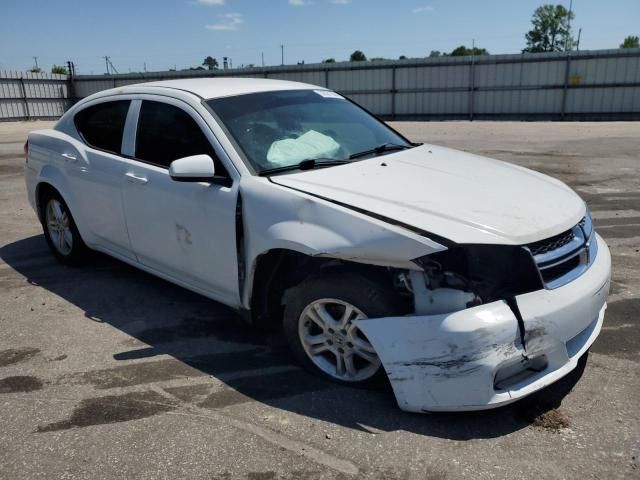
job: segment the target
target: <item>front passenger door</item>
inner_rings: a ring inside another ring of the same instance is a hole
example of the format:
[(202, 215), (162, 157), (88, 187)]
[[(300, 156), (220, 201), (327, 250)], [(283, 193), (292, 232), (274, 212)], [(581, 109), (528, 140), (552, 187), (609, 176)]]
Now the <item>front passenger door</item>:
[(140, 107), (135, 138), (135, 155), (128, 162), (123, 181), (123, 201), (131, 244), (134, 252), (141, 264), (181, 284), (229, 304), (239, 303), (235, 230), (235, 216), (237, 185), (225, 186), (206, 183), (185, 183), (172, 181), (167, 169), (173, 160), (190, 155), (207, 154), (215, 160), (216, 175), (228, 175), (215, 153), (211, 140), (215, 141), (207, 125), (191, 107), (177, 100), (168, 99), (161, 101), (143, 100)]

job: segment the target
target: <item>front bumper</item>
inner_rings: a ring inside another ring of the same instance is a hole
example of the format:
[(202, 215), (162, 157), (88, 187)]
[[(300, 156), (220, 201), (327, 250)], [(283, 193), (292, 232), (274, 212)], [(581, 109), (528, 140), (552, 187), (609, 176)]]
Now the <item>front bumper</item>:
[(497, 301), (445, 315), (390, 317), (358, 321), (358, 326), (375, 348), (386, 371), (401, 409), (414, 412), (475, 410), (493, 408), (510, 403), (543, 388), (569, 373), (599, 334), (602, 325), (610, 281), (611, 261), (609, 250), (600, 236), (596, 235), (598, 246), (597, 256), (590, 268), (574, 281), (553, 290), (541, 290), (517, 296), (516, 300), (524, 322), (524, 345), (522, 344), (517, 319), (505, 301)]

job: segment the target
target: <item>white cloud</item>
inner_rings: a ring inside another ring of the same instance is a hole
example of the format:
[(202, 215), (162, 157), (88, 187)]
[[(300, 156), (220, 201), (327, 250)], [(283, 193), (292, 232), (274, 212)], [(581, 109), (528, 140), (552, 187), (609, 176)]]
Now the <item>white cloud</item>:
[(414, 13), (422, 13), (431, 12), (435, 9), (431, 6), (423, 6), (415, 8), (411, 11)]
[(205, 27), (210, 30), (223, 31), (234, 31), (239, 29), (241, 24), (245, 22), (244, 21), (242, 14), (236, 13), (230, 13), (226, 14), (221, 14), (217, 16), (222, 20), (220, 22), (213, 24), (209, 24)]
[(341, 5), (351, 4), (351, 0), (331, 0), (331, 3)]
[(296, 6), (303, 6), (312, 4), (313, 3), (309, 0), (288, 0), (289, 5)]
[(205, 5), (210, 6), (221, 6), (225, 4), (225, 0), (195, 0), (193, 3)]

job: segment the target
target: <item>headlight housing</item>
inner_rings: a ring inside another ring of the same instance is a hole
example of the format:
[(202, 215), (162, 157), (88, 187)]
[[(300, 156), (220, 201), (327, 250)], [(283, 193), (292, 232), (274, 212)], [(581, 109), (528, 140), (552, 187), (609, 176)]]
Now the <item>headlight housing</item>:
[(463, 289), (474, 293), (485, 303), (530, 292), (544, 288), (538, 271), (531, 255), (527, 250), (520, 246), (473, 244), (456, 245), (446, 250), (415, 259), (414, 262), (422, 267), (429, 282), (428, 288), (438, 288), (442, 287)]

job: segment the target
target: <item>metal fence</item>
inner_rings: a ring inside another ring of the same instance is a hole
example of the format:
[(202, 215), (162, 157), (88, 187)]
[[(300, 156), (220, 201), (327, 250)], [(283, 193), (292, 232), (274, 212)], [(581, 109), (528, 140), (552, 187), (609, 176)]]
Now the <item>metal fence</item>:
[(198, 70), (108, 75), (76, 76), (70, 84), (73, 101), (101, 90), (134, 83), (181, 78), (229, 76), (294, 80), (330, 88), (347, 96), (379, 116), (388, 119), (498, 119), (605, 120), (640, 119), (640, 49), (580, 51), (578, 52), (429, 58), (392, 61), (352, 62), (207, 71)]
[(71, 104), (69, 92), (69, 82), (66, 75), (0, 70), (0, 120), (9, 120), (59, 118)]

